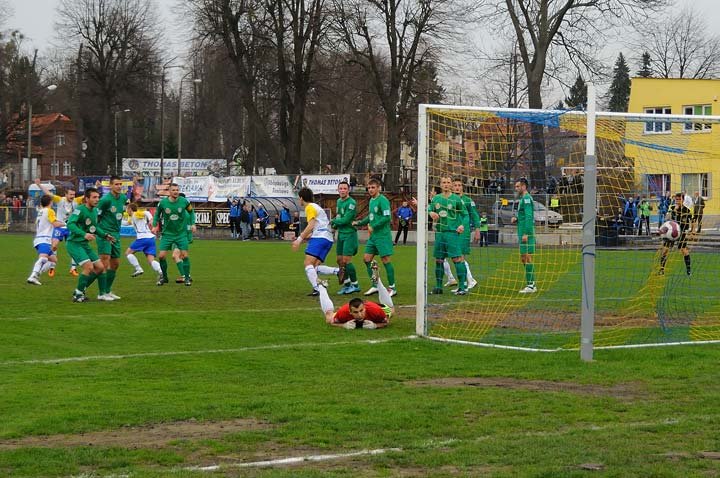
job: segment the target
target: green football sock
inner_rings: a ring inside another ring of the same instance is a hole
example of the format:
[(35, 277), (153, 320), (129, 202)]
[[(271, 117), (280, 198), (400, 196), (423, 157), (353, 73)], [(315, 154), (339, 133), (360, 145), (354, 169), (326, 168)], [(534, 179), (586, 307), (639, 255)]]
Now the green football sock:
[(98, 282), (99, 292), (101, 295), (106, 293), (110, 291), (107, 287), (107, 272), (103, 273), (98, 275), (97, 278)]
[(386, 263), (383, 263), (386, 271), (388, 283), (389, 286), (394, 286), (395, 284), (395, 273), (393, 264), (390, 262)]
[(461, 290), (467, 290), (467, 269), (463, 260), (458, 262), (455, 262), (455, 267), (458, 280), (458, 288)]
[(345, 265), (345, 267), (346, 273), (352, 283), (358, 282), (357, 281), (357, 272), (355, 266), (351, 263), (349, 263)]
[(167, 271), (168, 267), (167, 260), (163, 258), (164, 259), (159, 259), (159, 262), (161, 269), (163, 277), (167, 282), (168, 278)]
[(527, 283), (530, 284), (535, 282), (534, 273), (534, 264), (532, 263), (526, 263), (525, 266), (525, 275)]
[(443, 263), (441, 260), (440, 262), (436, 261), (435, 264), (435, 272), (436, 284), (436, 288), (442, 288), (444, 275), (444, 268)]
[(83, 292), (86, 290), (89, 279), (89, 276), (88, 276), (84, 274), (80, 274), (78, 278), (78, 282), (77, 287), (78, 290)]
[(108, 269), (106, 272), (106, 292), (110, 292), (116, 276), (116, 271), (112, 269)]
[(186, 278), (190, 276), (190, 261), (189, 257), (185, 257), (183, 260)]
[[(369, 277), (372, 278), (373, 273), (372, 268), (372, 262), (365, 262), (366, 269)], [(374, 282), (373, 285), (375, 285)]]
[(87, 289), (97, 278), (98, 276), (96, 273), (92, 272), (87, 276), (86, 277), (85, 284), (85, 288), (83, 291)]
[(185, 276), (185, 271), (184, 264), (182, 260), (179, 261), (175, 263), (181, 276)]

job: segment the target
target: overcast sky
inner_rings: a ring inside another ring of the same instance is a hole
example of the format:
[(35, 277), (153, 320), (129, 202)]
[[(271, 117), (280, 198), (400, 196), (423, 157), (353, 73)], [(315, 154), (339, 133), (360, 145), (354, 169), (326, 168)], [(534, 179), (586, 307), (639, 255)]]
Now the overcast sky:
[[(7, 21), (4, 27), (11, 30), (18, 29), (27, 37), (26, 45), (29, 50), (37, 48), (41, 55), (52, 47), (52, 43), (57, 41), (54, 29), (56, 9), (61, 0), (8, 0), (14, 11), (14, 16)], [(177, 17), (173, 14), (173, 10), (178, 0), (156, 0), (159, 8), (165, 35), (169, 42), (168, 51), (177, 55), (182, 55), (186, 48), (187, 28), (179, 24)], [(720, 28), (720, 0), (675, 0), (675, 8), (680, 9), (686, 6), (691, 5), (702, 14), (707, 21), (709, 28)], [(636, 71), (636, 65), (630, 64), (631, 71)], [(444, 78), (446, 84), (453, 81), (449, 78)]]

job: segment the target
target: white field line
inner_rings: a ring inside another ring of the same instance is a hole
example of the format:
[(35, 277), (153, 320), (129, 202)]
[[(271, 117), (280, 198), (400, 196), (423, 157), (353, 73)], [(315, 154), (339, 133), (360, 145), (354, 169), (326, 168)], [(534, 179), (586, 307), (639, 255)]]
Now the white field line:
[(359, 344), (364, 344), (371, 345), (396, 341), (401, 341), (418, 338), (414, 335), (373, 340), (353, 340), (333, 342), (315, 342), (301, 343), (275, 344), (227, 349), (215, 349), (180, 351), (154, 352), (150, 352), (127, 354), (100, 355), (46, 359), (38, 359), (0, 362), (0, 366), (43, 364), (55, 364), (75, 362), (130, 359), (135, 358), (158, 357), (181, 356), (232, 353), (238, 353), (263, 350), (272, 350), (350, 345)]
[(336, 454), (314, 455), (309, 455), (283, 458), (253, 462), (234, 463), (230, 464), (189, 467), (184, 469), (190, 471), (215, 471), (228, 468), (241, 468), (268, 467), (282, 465), (289, 465), (308, 462), (316, 462), (334, 460), (363, 456), (370, 456), (383, 454), (389, 452), (399, 452), (404, 451), (400, 448), (384, 448), (386, 449), (362, 450), (354, 452)]

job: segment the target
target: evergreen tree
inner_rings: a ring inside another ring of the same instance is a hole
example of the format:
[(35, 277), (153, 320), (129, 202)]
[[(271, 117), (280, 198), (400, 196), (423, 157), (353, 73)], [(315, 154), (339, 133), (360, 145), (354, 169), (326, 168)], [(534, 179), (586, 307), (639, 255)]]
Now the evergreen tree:
[(649, 78), (653, 76), (652, 73), (650, 54), (648, 52), (644, 52), (641, 58), (641, 66), (640, 70), (636, 73), (638, 77)]
[(570, 89), (570, 96), (565, 98), (565, 104), (567, 108), (574, 108), (578, 107), (585, 108), (587, 105), (587, 86), (584, 81), (581, 75), (579, 74), (574, 84)]
[(617, 112), (627, 112), (630, 93), (630, 85), (629, 68), (625, 61), (623, 54), (621, 52), (616, 61), (613, 73), (613, 79), (608, 93), (610, 97), (609, 107), (610, 111)]

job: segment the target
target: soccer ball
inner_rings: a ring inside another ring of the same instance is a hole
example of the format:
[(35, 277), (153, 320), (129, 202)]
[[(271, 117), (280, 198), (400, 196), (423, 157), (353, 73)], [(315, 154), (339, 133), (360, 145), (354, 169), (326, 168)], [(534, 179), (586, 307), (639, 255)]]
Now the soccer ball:
[(675, 221), (671, 220), (663, 223), (659, 230), (660, 237), (667, 240), (672, 241), (677, 240), (680, 236), (681, 232), (679, 224)]

